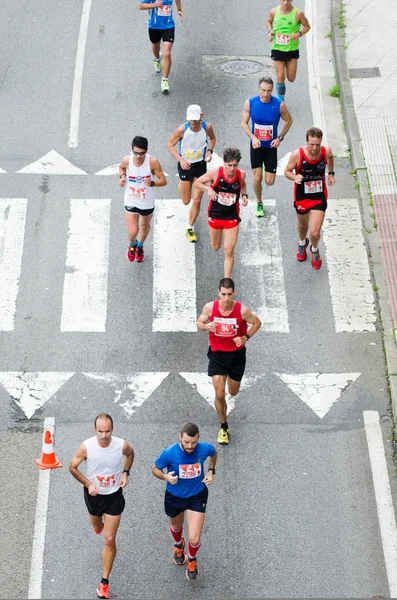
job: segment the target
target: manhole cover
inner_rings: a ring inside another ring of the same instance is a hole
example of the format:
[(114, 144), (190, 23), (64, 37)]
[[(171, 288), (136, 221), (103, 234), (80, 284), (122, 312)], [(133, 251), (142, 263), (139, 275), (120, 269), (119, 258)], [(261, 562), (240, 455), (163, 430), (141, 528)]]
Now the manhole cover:
[(350, 69), (349, 73), (351, 78), (367, 78), (380, 77), (380, 72), (379, 67), (373, 67), (371, 68), (356, 68)]
[(247, 75), (259, 72), (264, 69), (264, 65), (262, 63), (255, 61), (238, 59), (224, 62), (219, 66), (224, 72), (228, 74), (239, 75)]

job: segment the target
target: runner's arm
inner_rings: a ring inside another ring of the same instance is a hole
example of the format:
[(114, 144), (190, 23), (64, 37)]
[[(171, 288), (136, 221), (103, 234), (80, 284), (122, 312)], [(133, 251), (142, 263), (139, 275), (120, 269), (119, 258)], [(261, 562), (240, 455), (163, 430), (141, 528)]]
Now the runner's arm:
[(273, 25), (275, 13), (276, 9), (274, 8), (270, 11), (266, 25), (268, 32), (268, 38), (271, 43), (272, 43), (274, 34), (273, 33)]
[(75, 479), (84, 485), (85, 487), (89, 488), (90, 482), (81, 472), (78, 467), (87, 457), (87, 452), (86, 448), (83, 443), (77, 450), (71, 460), (69, 467), (69, 471)]
[(125, 156), (120, 163), (118, 168), (119, 174), (120, 183), (120, 187), (124, 187), (127, 177), (127, 172), (129, 164), (129, 156)]
[(175, 146), (178, 142), (179, 143), (183, 136), (184, 130), (184, 126), (182, 125), (176, 129), (167, 143), (167, 149), (176, 160), (181, 163), (184, 159), (180, 156), (179, 152), (176, 151)]
[(121, 488), (125, 488), (128, 483), (128, 479), (129, 475), (124, 471), (128, 470), (129, 471), (132, 466), (134, 459), (134, 451), (131, 445), (125, 440), (123, 442), (123, 448), (122, 453), (125, 458), (124, 463), (124, 469), (121, 475), (119, 482)]
[(285, 137), (289, 130), (293, 122), (292, 116), (291, 115), (286, 106), (285, 102), (282, 102), (280, 106), (280, 115), (283, 120), (285, 123), (281, 132), (278, 137)]
[(209, 321), (213, 308), (213, 301), (205, 305), (202, 312), (197, 321), (197, 325), (198, 329), (206, 331), (212, 331), (216, 328), (216, 323)]
[(163, 0), (156, 0), (155, 2), (149, 3), (148, 2), (142, 3), (139, 6), (139, 10), (148, 10), (152, 9), (156, 7), (160, 7), (163, 3)]
[(150, 165), (151, 171), (157, 178), (157, 179), (158, 180), (154, 181), (154, 187), (162, 187), (168, 184), (164, 173), (160, 164), (158, 160), (152, 157), (151, 157), (150, 161)]
[(297, 23), (299, 23), (302, 25), (302, 29), (297, 33), (290, 37), (297, 39), (308, 33), (310, 31), (311, 27), (308, 20), (305, 15), (303, 11), (298, 9), (296, 16)]
[[(219, 170), (211, 170), (206, 173), (200, 177), (196, 179), (197, 180), (193, 183), (193, 187), (203, 192), (209, 192), (210, 188), (211, 187), (205, 184), (209, 183), (211, 184), (215, 183), (218, 171)], [(214, 192), (215, 194), (216, 196), (216, 192)]]
[(217, 461), (217, 453), (215, 449), (215, 453), (213, 456), (209, 456), (208, 459), (208, 465), (207, 472), (204, 477), (202, 481), (204, 484), (209, 485), (213, 482), (215, 466)]
[(213, 150), (215, 146), (216, 142), (216, 138), (212, 125), (209, 123), (207, 123), (207, 131), (209, 139), (209, 140), (206, 157), (206, 162), (210, 162), (212, 158), (213, 154)]
[(249, 126), (249, 122), (251, 118), (250, 111), (250, 107), (249, 100), (247, 99), (244, 104), (241, 126), (248, 137), (254, 142), (255, 140), (259, 141), (253, 134)]
[(174, 475), (174, 471), (166, 473), (159, 469), (154, 465), (152, 467), (152, 474), (157, 478), (168, 482), (172, 484), (173, 484), (177, 483), (178, 479), (178, 477)]
[(258, 331), (262, 324), (259, 318), (253, 313), (244, 305), (242, 305), (241, 310), (241, 316), (247, 323), (251, 325), (250, 329), (248, 330), (248, 334), (250, 338)]
[(327, 147), (326, 152), (327, 159), (328, 163), (328, 185), (332, 186), (333, 185), (335, 184), (334, 161), (333, 153), (331, 147)]
[[(291, 155), (289, 159), (288, 163), (285, 169), (284, 174), (286, 178), (297, 183), (301, 183), (302, 179), (303, 179), (302, 175), (298, 175), (293, 172), (297, 167), (299, 159), (299, 150), (295, 150)], [(297, 177), (301, 179), (297, 182)]]
[(241, 192), (241, 196), (242, 200), (241, 201), (243, 206), (247, 206), (248, 202), (247, 188), (246, 181), (246, 172), (241, 170), (241, 177), (242, 181)]
[(175, 0), (176, 5), (177, 7), (177, 11), (181, 18), (182, 21), (183, 19), (183, 13), (181, 4), (181, 0)]

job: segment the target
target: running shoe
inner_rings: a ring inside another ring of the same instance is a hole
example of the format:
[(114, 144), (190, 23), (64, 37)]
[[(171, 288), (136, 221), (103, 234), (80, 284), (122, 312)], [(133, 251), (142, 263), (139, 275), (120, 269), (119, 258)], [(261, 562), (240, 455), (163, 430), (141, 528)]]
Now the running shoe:
[(127, 251), (127, 259), (131, 262), (135, 261), (136, 257), (136, 250), (137, 248), (136, 243), (134, 246), (130, 245)]
[(186, 231), (186, 236), (189, 242), (197, 242), (197, 236), (196, 236), (193, 228), (188, 228)]
[(284, 100), (285, 96), (280, 94), (281, 93), (276, 94), (278, 95), (278, 99), (282, 102), (284, 102)]
[(168, 94), (170, 91), (168, 80), (168, 79), (163, 78), (161, 84), (161, 90), (164, 94)]
[(313, 246), (310, 246), (310, 250), (312, 254), (312, 261), (311, 259), (312, 266), (315, 270), (319, 270), (320, 269), (322, 264), (322, 260), (320, 256), (319, 250), (317, 248), (317, 251), (313, 252), (312, 247)]
[(217, 443), (220, 444), (225, 445), (229, 444), (229, 430), (225, 430), (221, 427), (218, 433)]
[(157, 61), (157, 59), (154, 59), (154, 66), (156, 73), (160, 73), (162, 69), (161, 62), (161, 54), (160, 57)]
[(98, 598), (104, 599), (108, 599), (112, 597), (110, 595), (109, 592), (109, 584), (106, 584), (100, 583), (97, 589), (97, 594)]
[(261, 218), (259, 217), (264, 217), (264, 207), (262, 202), (257, 202), (255, 209), (255, 213), (256, 217)]
[(182, 546), (180, 547), (174, 545), (173, 554), (173, 562), (178, 565), (180, 566), (186, 563), (186, 556), (184, 552), (185, 546), (185, 540), (182, 536)]
[(189, 581), (191, 581), (195, 580), (198, 576), (199, 572), (197, 566), (197, 559), (195, 558), (188, 558), (188, 562), (186, 572), (186, 576)]
[(137, 249), (136, 258), (136, 262), (142, 262), (144, 259), (144, 251), (143, 246), (138, 246)]
[(308, 237), (307, 239), (306, 237), (305, 244), (304, 246), (303, 246), (299, 244), (298, 246), (298, 250), (296, 254), (296, 257), (298, 261), (305, 261), (307, 258), (307, 253), (306, 249), (309, 243)]

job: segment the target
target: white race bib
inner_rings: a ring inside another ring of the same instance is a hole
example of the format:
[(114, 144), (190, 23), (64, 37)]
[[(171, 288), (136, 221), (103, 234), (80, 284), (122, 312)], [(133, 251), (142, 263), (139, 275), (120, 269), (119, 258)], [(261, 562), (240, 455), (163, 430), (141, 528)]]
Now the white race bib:
[(171, 14), (171, 10), (172, 6), (170, 5), (164, 5), (159, 7), (158, 8), (158, 15), (160, 16), (169, 17)]
[(199, 150), (186, 150), (185, 154), (185, 158), (188, 159), (201, 159), (203, 156), (203, 151)]
[(237, 318), (230, 318), (214, 317), (214, 321), (216, 324), (215, 335), (223, 337), (235, 337), (237, 332)]
[(195, 464), (179, 465), (179, 478), (182, 479), (189, 479), (199, 477), (201, 476), (201, 466), (200, 462)]
[(276, 43), (279, 45), (289, 45), (290, 43), (290, 35), (285, 35), (278, 33), (276, 33)]
[(271, 141), (273, 138), (273, 125), (260, 125), (255, 123), (254, 130), (254, 134), (257, 139), (261, 141)]
[(317, 180), (315, 181), (305, 182), (304, 184), (304, 188), (305, 194), (323, 193), (323, 181), (321, 180)]
[(146, 198), (146, 192), (145, 188), (136, 188), (132, 186), (129, 186), (129, 192), (128, 194), (131, 199), (145, 200)]
[(97, 485), (99, 489), (107, 489), (116, 485), (116, 476), (114, 473), (113, 475), (107, 476), (102, 476), (96, 475), (95, 477), (96, 485)]
[(219, 192), (217, 202), (223, 205), (230, 206), (236, 203), (236, 194), (227, 193), (223, 192)]

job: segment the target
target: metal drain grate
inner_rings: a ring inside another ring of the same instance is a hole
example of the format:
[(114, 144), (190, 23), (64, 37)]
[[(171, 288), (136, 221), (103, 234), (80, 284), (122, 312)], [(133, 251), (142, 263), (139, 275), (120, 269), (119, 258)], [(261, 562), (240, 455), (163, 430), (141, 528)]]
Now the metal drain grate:
[(382, 76), (380, 74), (379, 67), (373, 67), (369, 68), (354, 68), (349, 70), (350, 76), (352, 78), (371, 78), (378, 77)]
[(255, 61), (238, 59), (236, 60), (232, 60), (221, 63), (220, 67), (224, 72), (228, 74), (239, 75), (246, 75), (256, 73), (261, 71), (264, 69), (264, 65), (262, 63)]

